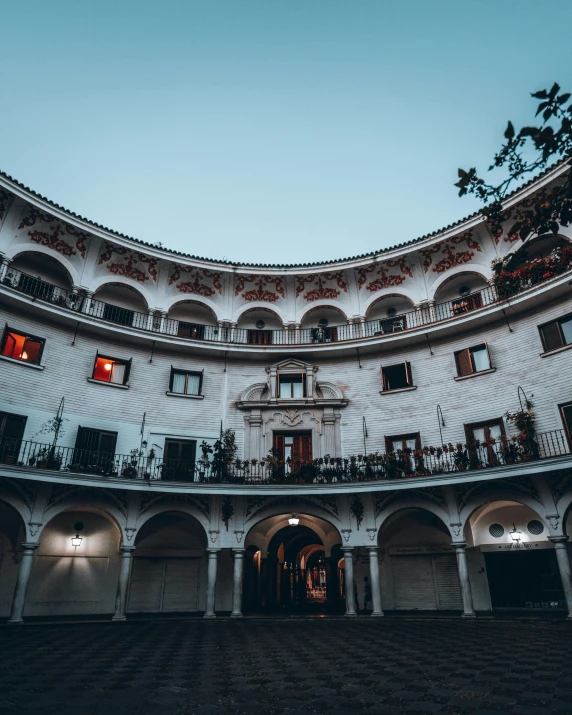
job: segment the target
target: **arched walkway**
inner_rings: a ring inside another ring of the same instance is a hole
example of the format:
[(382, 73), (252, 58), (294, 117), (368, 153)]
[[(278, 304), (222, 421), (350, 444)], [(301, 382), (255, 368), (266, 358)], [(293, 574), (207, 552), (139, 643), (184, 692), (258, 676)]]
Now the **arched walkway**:
[(336, 529), (328, 522), (318, 517), (307, 514), (287, 512), (266, 518), (253, 525), (245, 539), (245, 576), (243, 606), (245, 610), (252, 612), (261, 611), (286, 614), (300, 612), (337, 612), (344, 607), (337, 564), (340, 558), (339, 543), (341, 539)]
[(22, 554), (21, 543), (26, 540), (26, 531), (24, 521), (16, 509), (6, 502), (0, 500), (0, 618), (9, 617)]

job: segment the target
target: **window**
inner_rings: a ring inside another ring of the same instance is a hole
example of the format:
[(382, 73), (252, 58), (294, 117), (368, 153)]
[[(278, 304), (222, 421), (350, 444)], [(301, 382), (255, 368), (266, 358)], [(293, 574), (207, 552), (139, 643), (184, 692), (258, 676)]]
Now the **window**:
[(170, 387), (170, 392), (180, 394), (200, 396), (201, 394), (203, 372), (197, 372), (178, 370), (171, 368)]
[(572, 343), (572, 315), (568, 315), (539, 327), (540, 332), (545, 351), (551, 351)]
[(500, 452), (500, 444), (501, 440), (505, 435), (504, 425), (502, 419), (485, 421), (484, 422), (465, 425), (465, 429), (468, 446), (475, 445), (476, 453), (480, 463), (485, 466), (492, 466), (498, 464)]
[(421, 449), (420, 432), (391, 436), (385, 436), (386, 453), (400, 453), (397, 463), (397, 470), (403, 474), (409, 473), (416, 470), (416, 461), (414, 452)]
[(85, 467), (106, 473), (111, 473), (114, 469), (114, 457), (116, 448), (117, 436), (117, 432), (93, 429), (79, 426), (77, 434), (73, 459), (73, 463)]
[(572, 450), (572, 403), (568, 403), (560, 406), (560, 410), (569, 446)]
[(279, 388), (278, 393), (279, 398), (304, 398), (306, 395), (306, 386), (303, 374), (283, 374), (278, 376), (278, 384)]
[(93, 376), (94, 380), (116, 384), (126, 385), (128, 382), (131, 364), (131, 360), (127, 361), (102, 356), (98, 354), (95, 362)]
[(27, 417), (3, 412), (0, 412), (0, 462), (7, 463), (15, 463), (18, 457), (26, 423)]
[(273, 330), (258, 330), (247, 329), (247, 343), (255, 345), (269, 345), (273, 343)]
[(7, 325), (2, 339), (1, 355), (32, 364), (39, 365), (44, 347), (44, 340), (11, 330)]
[(491, 362), (487, 344), (485, 343), (480, 345), (462, 350), (455, 353), (455, 358), (459, 377), (465, 376), (487, 370), (491, 369)]
[(122, 325), (132, 325), (134, 316), (134, 311), (109, 304), (103, 302), (103, 319), (107, 321)]
[(383, 391), (389, 391), (413, 387), (410, 364), (409, 361), (395, 365), (382, 367), (382, 377)]
[(194, 481), (194, 474), (196, 451), (196, 441), (192, 440), (181, 440), (165, 439), (164, 460), (162, 467), (161, 474), (162, 479), (168, 480), (185, 481)]

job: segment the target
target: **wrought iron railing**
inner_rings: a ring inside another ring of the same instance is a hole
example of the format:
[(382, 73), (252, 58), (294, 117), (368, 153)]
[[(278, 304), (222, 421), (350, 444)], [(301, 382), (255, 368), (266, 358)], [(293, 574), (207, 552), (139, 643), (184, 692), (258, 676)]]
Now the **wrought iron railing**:
[(247, 329), (225, 325), (212, 326), (171, 319), (153, 312), (145, 313), (113, 305), (96, 299), (80, 292), (59, 287), (40, 279), (8, 267), (2, 280), (3, 285), (42, 301), (117, 325), (126, 326), (140, 330), (194, 340), (258, 346), (327, 344), (395, 334), (457, 317), (494, 304), (500, 301), (494, 288), (490, 286), (457, 299), (431, 305), (393, 316), (338, 326), (268, 330)]
[(326, 457), (302, 463), (282, 462), (273, 457), (262, 460), (237, 460), (227, 463), (200, 460), (189, 462), (158, 458), (153, 451), (147, 454), (136, 450), (130, 454), (117, 454), (11, 439), (0, 440), (0, 464), (14, 465), (25, 470), (52, 470), (74, 474), (95, 475), (105, 478), (117, 478), (154, 481), (260, 485), (277, 484), (281, 485), (339, 483), (416, 478), (483, 470), (535, 461), (570, 454), (571, 450), (564, 430), (552, 430), (525, 439), (521, 437), (503, 438), (482, 443), (466, 444), (460, 443), (392, 453), (373, 453), (344, 458)]

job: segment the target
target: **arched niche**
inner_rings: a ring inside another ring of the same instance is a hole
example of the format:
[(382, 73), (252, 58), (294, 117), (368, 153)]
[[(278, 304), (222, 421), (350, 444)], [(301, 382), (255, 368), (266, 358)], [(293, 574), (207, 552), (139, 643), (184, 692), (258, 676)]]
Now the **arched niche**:
[[(482, 291), (488, 287), (488, 281), (482, 274), (469, 271), (463, 271), (452, 276), (439, 285), (434, 294), (434, 300), (437, 305), (453, 301), (453, 305), (451, 309), (447, 308), (442, 316), (440, 313), (437, 318), (442, 318), (451, 317), (459, 312), (464, 312), (481, 307), (486, 302), (481, 294)], [(456, 306), (460, 306), (457, 310)]]
[(19, 254), (14, 258), (10, 265), (10, 269), (19, 271), (33, 278), (40, 279), (65, 290), (70, 290), (73, 286), (73, 281), (69, 272), (65, 266), (56, 258), (50, 255), (33, 251), (27, 251)]
[(141, 293), (134, 288), (125, 284), (121, 283), (110, 282), (103, 285), (98, 288), (94, 295), (94, 299), (113, 306), (131, 311), (142, 313), (146, 313), (148, 310), (147, 302)]
[(209, 325), (213, 326), (217, 325), (217, 317), (214, 311), (208, 306), (198, 301), (190, 300), (185, 300), (175, 304), (168, 310), (168, 319), (175, 321), (181, 321), (186, 323), (204, 325)]
[(154, 515), (143, 524), (136, 535), (130, 589), (127, 611), (133, 613), (195, 612), (204, 609), (206, 581), (206, 561), (205, 557), (207, 542), (206, 534), (201, 524), (190, 514), (177, 511), (165, 511)]
[[(28, 616), (48, 616), (110, 614), (114, 612), (119, 563), (118, 550), (121, 538), (119, 527), (108, 514), (95, 509), (75, 507), (57, 514), (44, 526), (41, 534), (40, 545), (35, 554), (35, 563), (31, 575), (24, 614)], [(80, 546), (73, 546), (72, 539), (78, 532), (81, 537)]]
[(347, 324), (347, 318), (343, 311), (336, 307), (324, 305), (326, 306), (318, 306), (307, 311), (302, 317), (300, 323), (302, 328), (316, 328), (321, 326), (328, 327), (335, 327)]
[(461, 611), (463, 606), (456, 555), (453, 547), (451, 534), (446, 524), (433, 512), (422, 508), (404, 508), (394, 513), (386, 519), (380, 530), (378, 538), (383, 557), (380, 566), (382, 605), (384, 610), (438, 610)]
[(283, 323), (281, 317), (274, 311), (270, 309), (261, 307), (255, 307), (244, 312), (237, 318), (237, 327), (244, 329), (267, 330), (283, 330)]
[(26, 531), (24, 522), (18, 511), (8, 503), (0, 500), (0, 618), (9, 616), (14, 590), (18, 574), (21, 551), (20, 544), (26, 540)]
[(515, 247), (513, 251), (506, 255), (506, 259), (510, 264), (506, 267), (510, 270), (516, 270), (530, 260), (543, 259), (551, 255), (555, 250), (566, 246), (570, 247), (571, 243), (569, 239), (561, 235), (547, 234), (529, 239), (523, 245)]
[(410, 312), (414, 311), (415, 307), (412, 301), (405, 296), (397, 294), (389, 294), (380, 297), (369, 305), (366, 314), (366, 320), (385, 320), (394, 318)]
[(465, 527), (465, 537), (470, 548), (473, 571), (473, 591), (477, 598), (487, 596), (493, 610), (507, 608), (530, 610), (553, 610), (565, 608), (565, 602), (556, 555), (552, 544), (549, 540), (549, 527), (538, 512), (528, 505), (507, 499), (499, 499), (480, 506), (472, 512)]

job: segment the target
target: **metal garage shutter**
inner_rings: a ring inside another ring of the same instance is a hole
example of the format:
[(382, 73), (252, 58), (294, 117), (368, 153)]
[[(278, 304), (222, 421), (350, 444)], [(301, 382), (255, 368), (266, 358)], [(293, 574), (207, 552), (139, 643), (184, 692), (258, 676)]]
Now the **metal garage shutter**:
[(439, 608), (445, 610), (459, 610), (463, 608), (459, 577), (456, 557), (453, 553), (444, 555), (433, 557), (433, 563), (438, 596)]
[(128, 607), (128, 611), (133, 612), (159, 612), (161, 608), (163, 581), (164, 560), (152, 558), (139, 558), (135, 557), (133, 562)]
[(395, 608), (401, 610), (435, 610), (437, 606), (432, 561), (431, 557), (425, 556), (401, 556), (403, 557), (391, 557), (393, 576)]
[(198, 611), (198, 581), (199, 559), (181, 558), (171, 558), (166, 560), (162, 606), (161, 611)]

